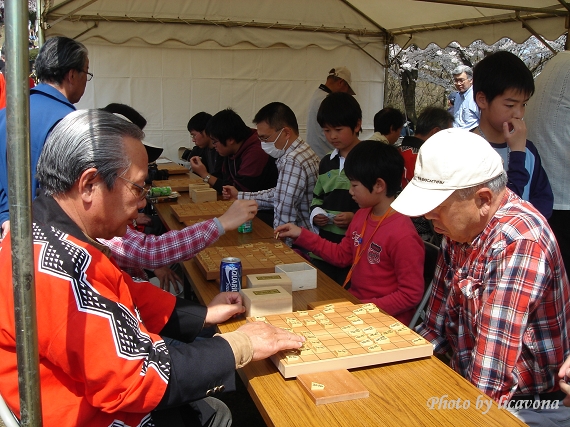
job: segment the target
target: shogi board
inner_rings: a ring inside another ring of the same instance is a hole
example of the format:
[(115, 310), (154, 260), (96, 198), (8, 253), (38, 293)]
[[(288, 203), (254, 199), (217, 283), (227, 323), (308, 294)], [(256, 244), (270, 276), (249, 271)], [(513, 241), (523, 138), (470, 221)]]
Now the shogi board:
[(311, 310), (257, 317), (248, 317), (247, 321), (264, 321), (278, 327), (284, 328), (306, 337), (306, 342), (301, 350), (290, 350), (277, 353), (271, 359), (285, 378), (295, 377), (304, 374), (362, 367), (401, 361), (431, 356), (433, 352), (431, 344), (396, 319), (381, 312), (373, 303), (336, 307), (333, 303), (320, 310)]
[(172, 162), (168, 162), (170, 163), (157, 164), (157, 168), (160, 170), (167, 170), (169, 174), (170, 175), (183, 174), (188, 173), (189, 170), (185, 167), (179, 164)]
[(185, 177), (181, 177), (171, 178), (167, 180), (157, 180), (153, 181), (153, 186), (158, 187), (171, 187), (172, 191), (183, 192), (189, 192), (189, 184), (198, 182), (202, 182), (202, 180), (198, 178), (195, 178), (187, 176)]
[(203, 218), (211, 218), (219, 216), (226, 212), (233, 202), (231, 201), (217, 201), (213, 202), (195, 203), (180, 204), (171, 206), (173, 212), (178, 221), (183, 222), (188, 219)]
[(258, 242), (256, 243), (250, 243), (237, 246), (213, 247), (207, 248), (200, 252), (195, 258), (198, 266), (207, 280), (213, 280), (219, 278), (220, 271), (219, 270), (222, 258), (229, 257), (236, 257), (240, 258), (242, 265), (242, 276), (257, 273), (275, 273), (275, 265), (305, 262), (305, 259), (300, 256), (284, 243)]

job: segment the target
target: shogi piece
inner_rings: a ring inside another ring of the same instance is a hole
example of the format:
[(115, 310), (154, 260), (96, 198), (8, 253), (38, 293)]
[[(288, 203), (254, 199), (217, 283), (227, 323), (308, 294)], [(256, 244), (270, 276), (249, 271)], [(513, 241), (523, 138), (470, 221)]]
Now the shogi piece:
[(317, 270), (309, 264), (305, 262), (285, 265), (275, 265), (275, 273), (285, 273), (292, 281), (292, 291), (297, 291), (302, 290), (313, 289), (317, 287)]
[(373, 303), (348, 306), (325, 305), (322, 309), (253, 317), (247, 317), (247, 321), (263, 321), (305, 336), (306, 341), (301, 349), (277, 352), (271, 359), (285, 378), (295, 377), (305, 374), (355, 368), (402, 361), (431, 356), (433, 352), (432, 344), (394, 318), (380, 311)]
[(193, 189), (190, 191), (191, 197), (194, 203), (213, 202), (217, 201), (217, 194), (216, 190), (209, 188), (203, 188), (199, 189)]
[[(270, 242), (257, 242), (236, 246), (210, 247), (203, 250), (195, 256), (194, 260), (200, 270), (208, 281), (218, 279), (220, 274), (219, 270), (222, 257), (236, 257), (240, 259), (242, 264), (242, 275), (246, 276), (250, 274), (265, 273), (275, 273), (275, 266), (282, 264), (290, 264), (302, 262), (304, 258), (298, 254), (285, 244), (281, 242), (274, 243)], [(202, 206), (213, 202), (199, 204), (191, 204), (194, 206)]]
[(243, 304), (246, 309), (245, 316), (263, 316), (282, 313), (286, 313), (292, 311), (292, 295), (280, 286), (269, 286), (267, 287), (261, 287), (241, 289), (240, 293), (242, 297)]
[(194, 203), (171, 205), (172, 212), (179, 222), (183, 222), (189, 219), (206, 218), (206, 219), (220, 216), (220, 215), (224, 214), (233, 202), (231, 201), (212, 201), (214, 202)]
[(297, 380), (302, 388), (316, 405), (324, 404), (369, 397), (369, 392), (357, 378), (347, 370), (337, 370), (330, 372), (326, 372), (298, 375)]
[(247, 288), (261, 287), (268, 286), (279, 286), (283, 288), (290, 293), (292, 292), (292, 281), (286, 274), (282, 273), (267, 273), (265, 274), (253, 274), (247, 275)]

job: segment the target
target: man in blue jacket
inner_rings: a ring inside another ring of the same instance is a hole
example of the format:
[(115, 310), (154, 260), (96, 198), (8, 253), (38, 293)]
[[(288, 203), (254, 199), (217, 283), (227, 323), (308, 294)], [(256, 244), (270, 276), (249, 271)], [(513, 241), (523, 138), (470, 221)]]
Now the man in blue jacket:
[[(84, 45), (74, 40), (64, 37), (52, 37), (42, 46), (35, 63), (37, 77), (41, 84), (30, 90), (30, 133), (31, 155), (31, 172), (33, 197), (38, 186), (35, 176), (37, 162), (48, 134), (60, 120), (75, 109), (74, 104), (78, 102), (84, 93), (87, 81), (91, 80), (93, 75), (88, 71), (89, 67), (88, 52)], [(0, 224), (1, 228), (0, 239), (7, 234), (10, 226), (9, 219), (7, 151), (6, 118), (6, 108), (0, 111)]]

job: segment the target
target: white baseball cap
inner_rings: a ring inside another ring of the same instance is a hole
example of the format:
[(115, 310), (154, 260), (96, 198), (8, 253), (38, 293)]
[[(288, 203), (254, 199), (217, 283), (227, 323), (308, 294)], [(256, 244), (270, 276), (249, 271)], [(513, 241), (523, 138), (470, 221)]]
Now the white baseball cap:
[(393, 209), (407, 216), (421, 216), (433, 210), (447, 199), (455, 190), (472, 187), (486, 182), (500, 175), (503, 171), (502, 158), (485, 139), (469, 131), (462, 129), (451, 128), (438, 132), (428, 139), (420, 148), (415, 166), (414, 177), (392, 204)]
[(352, 95), (355, 95), (355, 93), (351, 86), (352, 82), (351, 77), (351, 73), (348, 68), (347, 68), (343, 66), (339, 66), (334, 68), (329, 71), (329, 76), (334, 76), (343, 79), (347, 84), (349, 88), (349, 92), (348, 93)]

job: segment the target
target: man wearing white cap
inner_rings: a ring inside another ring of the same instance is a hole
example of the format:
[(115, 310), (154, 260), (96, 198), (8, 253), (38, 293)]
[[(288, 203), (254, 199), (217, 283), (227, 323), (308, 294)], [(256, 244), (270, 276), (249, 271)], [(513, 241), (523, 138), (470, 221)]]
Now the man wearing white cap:
[(501, 158), (483, 138), (461, 129), (448, 129), (435, 134), (420, 147), (413, 178), (392, 205), (395, 210), (410, 216), (424, 216), (433, 222), (435, 231), (444, 235), (425, 320), (416, 330), (433, 344), (435, 353), (444, 354), (449, 351), (453, 355), (450, 366), (503, 407), (510, 410), (529, 425), (565, 425), (558, 420), (570, 420), (570, 408), (565, 408), (560, 401), (566, 396), (559, 389), (558, 367), (570, 353), (570, 287), (556, 240), (546, 221), (531, 204), (522, 200), (506, 187), (507, 180)]
[(325, 84), (321, 84), (314, 93), (309, 104), (307, 122), (307, 142), (313, 150), (321, 159), (334, 148), (327, 140), (321, 127), (317, 121), (317, 113), (321, 103), (328, 94), (335, 92), (345, 92), (355, 96), (355, 93), (351, 87), (352, 81), (350, 71), (344, 65), (330, 70)]

